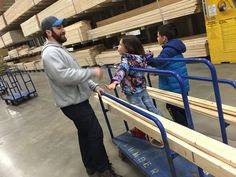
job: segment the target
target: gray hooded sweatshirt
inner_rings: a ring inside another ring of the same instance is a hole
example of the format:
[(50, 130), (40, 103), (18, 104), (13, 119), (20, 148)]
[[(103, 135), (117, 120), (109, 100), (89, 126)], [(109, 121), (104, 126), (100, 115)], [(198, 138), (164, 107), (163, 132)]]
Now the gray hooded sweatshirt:
[(63, 46), (56, 42), (48, 41), (44, 44), (42, 51), (42, 56), (44, 69), (49, 81), (49, 84), (52, 90), (52, 93), (57, 106), (61, 107), (65, 107), (74, 104), (78, 104), (90, 98), (91, 92), (95, 90), (98, 85), (90, 79), (95, 76), (95, 69), (91, 68), (84, 69), (79, 66), (75, 59)]

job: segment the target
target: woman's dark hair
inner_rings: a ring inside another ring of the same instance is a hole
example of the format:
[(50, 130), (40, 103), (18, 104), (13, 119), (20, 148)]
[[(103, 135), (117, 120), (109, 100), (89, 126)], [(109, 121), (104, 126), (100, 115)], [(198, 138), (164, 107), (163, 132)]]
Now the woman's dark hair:
[(145, 53), (143, 46), (141, 42), (138, 37), (137, 37), (133, 35), (125, 35), (127, 36), (123, 36), (121, 39), (127, 51), (127, 53), (131, 54), (144, 55)]
[(177, 34), (177, 29), (175, 25), (173, 24), (165, 24), (161, 26), (160, 26), (158, 30), (159, 34), (162, 36), (166, 36), (168, 40), (170, 40), (176, 38)]

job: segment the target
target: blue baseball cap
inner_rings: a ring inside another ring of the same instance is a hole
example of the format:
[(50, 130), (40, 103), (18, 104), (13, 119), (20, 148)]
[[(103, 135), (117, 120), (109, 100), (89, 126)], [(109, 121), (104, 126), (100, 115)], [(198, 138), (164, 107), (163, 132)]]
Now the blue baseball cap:
[(49, 30), (53, 27), (59, 26), (62, 25), (65, 20), (64, 18), (60, 19), (59, 19), (54, 16), (50, 16), (42, 20), (41, 25), (41, 29), (43, 32), (47, 30)]

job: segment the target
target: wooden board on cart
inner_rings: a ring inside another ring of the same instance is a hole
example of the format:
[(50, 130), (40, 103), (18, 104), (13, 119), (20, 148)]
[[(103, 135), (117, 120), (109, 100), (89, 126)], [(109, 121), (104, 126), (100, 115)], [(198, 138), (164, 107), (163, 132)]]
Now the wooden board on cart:
[[(156, 117), (161, 121), (167, 133), (167, 137), (169, 142), (170, 148), (184, 157), (188, 160), (194, 163), (200, 167), (206, 170), (212, 174), (217, 177), (225, 176), (236, 176), (236, 166), (235, 162), (236, 158), (236, 149), (204, 135), (167, 119), (163, 117), (159, 116), (147, 111), (148, 110), (142, 110)], [(146, 133), (152, 137), (156, 139), (161, 139), (160, 132), (154, 123), (146, 118), (135, 112), (108, 98), (103, 96), (103, 101), (110, 106), (111, 111), (116, 110), (115, 113), (122, 114), (120, 117)]]

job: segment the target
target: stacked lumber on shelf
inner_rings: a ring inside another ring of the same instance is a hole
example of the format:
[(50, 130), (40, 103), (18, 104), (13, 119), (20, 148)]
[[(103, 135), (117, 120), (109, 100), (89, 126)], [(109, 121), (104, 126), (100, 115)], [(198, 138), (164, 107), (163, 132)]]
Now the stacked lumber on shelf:
[(56, 16), (58, 18), (68, 18), (74, 16), (76, 13), (75, 6), (74, 8), (73, 0), (58, 0), (50, 6), (45, 9), (42, 11), (38, 13), (38, 18), (40, 23), (44, 18), (45, 18), (49, 16)]
[(36, 69), (35, 62), (37, 61), (30, 61), (32, 62), (28, 62), (24, 63), (24, 67), (26, 71), (35, 71)]
[(4, 14), (4, 16), (6, 20), (7, 24), (11, 24), (12, 23), (25, 13), (31, 9), (34, 5), (34, 1), (32, 0), (22, 0), (20, 1), (16, 1)]
[(15, 1), (16, 0), (0, 0), (0, 14), (3, 14)]
[(95, 59), (96, 59), (96, 63), (101, 66), (103, 65), (110, 64), (115, 64), (120, 63), (121, 57), (119, 53), (118, 54), (117, 50), (106, 50), (108, 51), (103, 51), (103, 52), (97, 55)]
[(1, 15), (0, 18), (0, 30), (4, 29), (7, 25), (6, 22), (4, 15)]
[(17, 63), (15, 64), (18, 69), (22, 71), (26, 70), (25, 69), (24, 64), (22, 61), (21, 63)]
[[(163, 117), (147, 111), (148, 110), (142, 110), (156, 117), (163, 125), (166, 131), (169, 145), (171, 149), (179, 154), (183, 157), (197, 165), (216, 177), (220, 177), (224, 176), (231, 177), (236, 177), (236, 149), (228, 145), (222, 143), (195, 131), (169, 120)], [(136, 127), (155, 139), (159, 140), (161, 137), (160, 132), (156, 125), (150, 120), (139, 114), (106, 97), (104, 95), (102, 98), (104, 102), (108, 105), (111, 111), (115, 111), (115, 113), (121, 115), (119, 117)]]
[(39, 31), (40, 31), (40, 25), (37, 15), (35, 15), (33, 16), (29, 19), (23, 23), (21, 24), (21, 28), (25, 37), (26, 37)]
[(11, 7), (4, 13), (4, 16), (8, 25), (18, 25), (20, 24), (34, 15), (47, 7), (52, 4), (58, 0), (18, 0), (20, 1), (15, 1)]
[[(205, 35), (205, 34), (201, 35), (198, 35), (185, 38), (182, 39), (184, 43), (186, 46), (187, 50), (184, 54), (185, 59), (186, 58), (193, 57), (202, 57), (209, 56), (209, 53), (207, 45), (207, 39)], [(105, 51), (100, 54), (96, 56), (96, 61), (98, 65), (115, 64), (120, 62), (120, 56), (117, 50), (107, 50), (109, 51)], [(158, 56), (160, 53), (162, 49), (162, 47), (156, 43), (151, 43), (153, 44), (148, 44), (144, 45), (144, 49), (147, 51), (149, 50), (153, 52), (154, 52), (154, 56)]]
[[(160, 4), (161, 8), (159, 9), (158, 8), (141, 14), (135, 15), (131, 17), (121, 20), (115, 22), (110, 24), (93, 29), (89, 31), (88, 30), (89, 39), (94, 39), (117, 33), (122, 32), (141, 27), (157, 23), (162, 21), (162, 18), (160, 14), (160, 10), (161, 9), (161, 11), (165, 20), (173, 19), (179, 17), (188, 15), (193, 14), (199, 12), (199, 1), (197, 0), (168, 0), (166, 1), (160, 1)], [(155, 3), (152, 4), (155, 5)]]
[(64, 45), (68, 45), (77, 43), (85, 41), (89, 40), (88, 39), (87, 31), (91, 29), (91, 26), (89, 21), (82, 21), (78, 22), (65, 28), (66, 36), (67, 40), (64, 44)]
[(33, 54), (40, 53), (42, 49), (42, 46), (37, 47), (31, 48), (30, 47), (29, 54)]
[(75, 58), (77, 62), (78, 62), (80, 66), (92, 66), (96, 65), (95, 56), (99, 54), (103, 49), (104, 51), (104, 46), (102, 45), (95, 45), (97, 46), (90, 47), (80, 50), (73, 52), (72, 54)]
[(34, 66), (35, 64), (36, 70), (40, 70), (39, 71), (44, 69), (43, 66), (42, 60), (41, 59), (36, 61), (35, 60)]
[[(2, 58), (8, 55), (8, 49), (4, 48), (5, 49), (0, 49), (0, 58)], [(1, 38), (0, 36), (0, 40), (1, 42)]]
[(13, 30), (15, 31), (10, 31), (4, 34), (2, 37), (5, 44), (6, 45), (12, 44), (13, 43), (17, 43), (25, 40), (25, 39), (21, 30)]
[[(182, 39), (183, 42), (186, 46), (187, 51), (183, 54), (185, 58), (194, 57), (202, 57), (209, 56), (209, 53), (207, 43), (207, 38), (205, 34), (201, 35), (198, 35), (185, 38)], [(144, 45), (145, 50), (149, 50), (153, 52), (154, 52), (154, 56), (158, 56), (160, 53), (162, 49), (162, 47), (156, 43), (152, 43), (154, 44), (150, 44)]]
[(1, 36), (0, 37), (0, 48), (6, 47), (5, 46), (5, 44)]
[(77, 14), (78, 14), (87, 10), (94, 8), (98, 6), (101, 6), (102, 4), (112, 2), (112, 0), (73, 0), (76, 10)]
[[(192, 110), (198, 112), (212, 118), (218, 119), (218, 114), (217, 107), (215, 102), (205, 100), (189, 96), (188, 97), (190, 108)], [(180, 107), (184, 107), (182, 99), (182, 96), (179, 94), (171, 92), (158, 89), (157, 88), (147, 87), (149, 95), (155, 99), (163, 101), (167, 103), (175, 105)], [(236, 125), (236, 108), (232, 106), (224, 105), (225, 104), (222, 105), (224, 116), (225, 121), (230, 124)]]
[(19, 56), (19, 54), (17, 49), (13, 49), (9, 51), (8, 52), (8, 56), (11, 58), (15, 58)]

